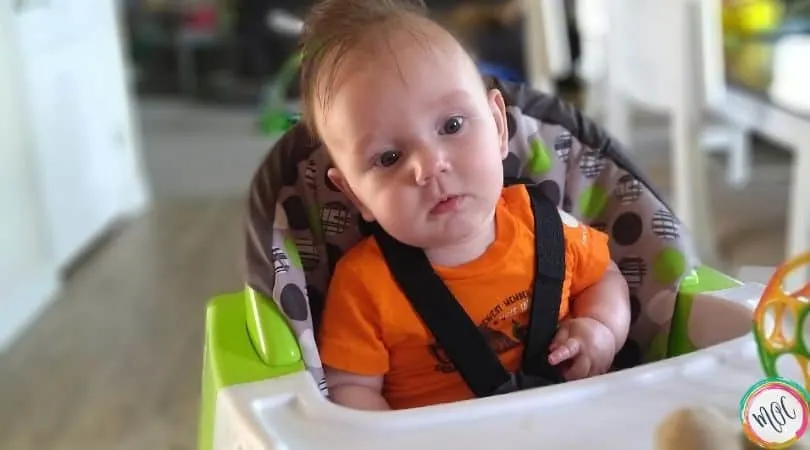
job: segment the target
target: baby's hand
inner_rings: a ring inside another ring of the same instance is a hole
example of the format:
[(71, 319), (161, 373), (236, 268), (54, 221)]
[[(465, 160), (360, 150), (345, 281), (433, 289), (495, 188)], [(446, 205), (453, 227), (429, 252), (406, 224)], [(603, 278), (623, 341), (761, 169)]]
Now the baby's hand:
[(609, 328), (597, 320), (587, 317), (565, 319), (561, 324), (549, 349), (549, 363), (555, 366), (564, 362), (569, 362), (561, 367), (563, 377), (568, 381), (585, 378), (605, 373), (608, 371), (616, 353), (615, 339)]

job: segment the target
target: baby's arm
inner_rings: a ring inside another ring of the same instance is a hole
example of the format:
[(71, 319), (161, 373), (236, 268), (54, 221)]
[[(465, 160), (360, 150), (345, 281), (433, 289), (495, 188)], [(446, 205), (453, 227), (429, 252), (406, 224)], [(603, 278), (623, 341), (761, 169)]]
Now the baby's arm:
[(577, 317), (586, 317), (591, 318), (599, 322), (609, 329), (614, 338), (616, 352), (623, 346), (628, 336), (630, 321), (629, 290), (625, 279), (614, 262), (609, 260), (608, 267), (601, 279), (583, 290), (572, 303), (572, 316)]
[(364, 376), (327, 367), (325, 367), (326, 378), (331, 400), (336, 403), (354, 409), (379, 411), (386, 410), (390, 410), (390, 406), (381, 394), (383, 382), (383, 376)]
[(383, 339), (385, 318), (377, 301), (378, 296), (370, 295), (375, 286), (366, 269), (358, 270), (368, 259), (361, 253), (348, 252), (337, 264), (328, 289), (319, 328), (319, 352), (324, 365), (325, 376), (331, 399), (334, 403), (351, 408), (365, 410), (386, 410), (391, 409), (382, 395), (384, 374), (389, 370), (388, 349)]
[(571, 275), (570, 295), (572, 299), (569, 317), (561, 323), (550, 349), (549, 362), (555, 365), (567, 360), (574, 360), (565, 366), (563, 375), (568, 379), (577, 379), (602, 373), (608, 369), (616, 354), (623, 346), (628, 336), (630, 317), (629, 289), (623, 276), (611, 259), (607, 235), (580, 222), (562, 211), (566, 241), (566, 263)]

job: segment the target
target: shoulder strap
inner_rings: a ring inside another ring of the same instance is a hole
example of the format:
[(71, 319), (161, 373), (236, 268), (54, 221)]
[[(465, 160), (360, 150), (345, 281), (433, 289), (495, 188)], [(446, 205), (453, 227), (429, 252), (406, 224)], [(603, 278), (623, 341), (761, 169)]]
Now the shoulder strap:
[(374, 234), (394, 278), (416, 311), (476, 397), (488, 396), (510, 381), (511, 377), (474, 323), (432, 267), (423, 250), (403, 243), (395, 239), (375, 224)]
[(528, 331), (523, 355), (522, 370), (525, 374), (545, 379), (549, 384), (563, 381), (559, 371), (548, 362), (549, 348), (557, 329), (565, 271), (565, 242), (562, 221), (556, 206), (540, 190), (537, 185), (527, 185), (534, 217), (536, 248), (535, 276)]
[(373, 232), (393, 277), (416, 311), (477, 398), (534, 385), (555, 383), (561, 381), (558, 371), (548, 363), (548, 348), (556, 332), (565, 270), (565, 249), (562, 222), (555, 205), (543, 195), (536, 186), (527, 186), (534, 215), (536, 250), (535, 277), (528, 330), (521, 371), (532, 378), (539, 378), (540, 382), (527, 380), (528, 386), (523, 385), (523, 377), (513, 375), (506, 370), (477, 327), (432, 267), (423, 250), (405, 244), (395, 239), (374, 223)]

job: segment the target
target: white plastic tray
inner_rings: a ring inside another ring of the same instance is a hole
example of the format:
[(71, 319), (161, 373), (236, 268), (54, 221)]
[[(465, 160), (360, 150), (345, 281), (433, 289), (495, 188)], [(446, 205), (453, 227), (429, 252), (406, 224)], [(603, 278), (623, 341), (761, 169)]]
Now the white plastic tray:
[[(692, 354), (586, 380), (495, 397), (409, 410), (386, 412), (355, 411), (332, 404), (321, 396), (308, 374), (300, 373), (272, 380), (223, 389), (218, 398), (214, 449), (347, 449), (355, 450), (374, 449), (409, 450), (442, 449), (592, 449), (641, 450), (652, 449), (654, 431), (662, 419), (677, 407), (693, 404), (714, 405), (735, 421), (740, 400), (749, 387), (763, 377), (751, 332), (751, 313), (762, 289), (761, 285), (747, 285), (695, 299), (690, 326), (690, 338), (701, 347), (712, 346)], [(782, 375), (801, 380), (797, 372)]]

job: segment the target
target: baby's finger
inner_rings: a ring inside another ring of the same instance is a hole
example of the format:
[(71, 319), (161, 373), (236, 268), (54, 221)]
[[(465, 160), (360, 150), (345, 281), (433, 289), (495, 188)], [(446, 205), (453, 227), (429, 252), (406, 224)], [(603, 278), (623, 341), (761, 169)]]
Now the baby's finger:
[(569, 339), (570, 333), (569, 328), (563, 323), (558, 329), (550, 345), (549, 350), (553, 351), (564, 344)]
[(575, 357), (581, 352), (581, 345), (579, 341), (570, 337), (564, 342), (551, 350), (549, 354), (549, 364), (556, 365), (562, 362)]
[(587, 378), (590, 374), (591, 366), (591, 359), (584, 354), (580, 354), (579, 357), (575, 358), (570, 366), (562, 370), (564, 378), (569, 381)]

